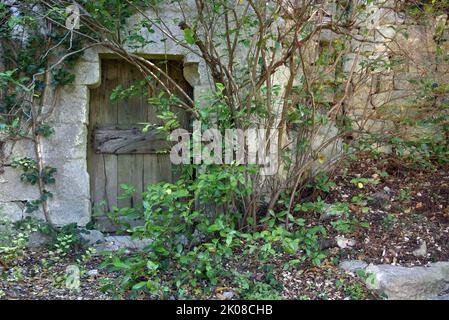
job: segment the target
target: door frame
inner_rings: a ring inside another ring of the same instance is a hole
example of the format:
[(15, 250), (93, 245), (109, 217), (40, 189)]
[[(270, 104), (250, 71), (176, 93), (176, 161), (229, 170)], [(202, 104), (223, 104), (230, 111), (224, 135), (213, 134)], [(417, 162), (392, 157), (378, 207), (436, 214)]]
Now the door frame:
[[(99, 153), (106, 156), (118, 157), (115, 159), (108, 158), (107, 161), (110, 164), (114, 163), (117, 167), (117, 162), (121, 162), (118, 158), (123, 157), (132, 156), (142, 157), (142, 159), (139, 158), (139, 164), (146, 168), (149, 164), (145, 165), (142, 161), (146, 161), (147, 160), (142, 160), (146, 154), (149, 155), (155, 156), (157, 152), (150, 152), (146, 151), (138, 152), (120, 152), (117, 153), (112, 151), (108, 151), (107, 143), (105, 144), (103, 152), (98, 152), (98, 150), (95, 150), (96, 146), (96, 137), (101, 136), (105, 132), (106, 137), (108, 134), (108, 130), (115, 132), (119, 127), (128, 134), (129, 138), (133, 138), (136, 134), (134, 131), (138, 124), (138, 120), (142, 121), (141, 117), (133, 117), (136, 122), (132, 124), (123, 124), (119, 123), (120, 121), (116, 119), (117, 123), (103, 123), (102, 126), (100, 124), (100, 129), (97, 127), (98, 123), (94, 125), (93, 121), (99, 116), (101, 120), (105, 115), (107, 120), (111, 120), (110, 118), (111, 112), (108, 112), (108, 114), (104, 115), (103, 112), (107, 112), (106, 109), (109, 109), (103, 104), (108, 104), (109, 100), (109, 95), (113, 89), (112, 87), (116, 85), (123, 85), (126, 89), (127, 85), (124, 83), (127, 82), (129, 86), (126, 73), (129, 70), (134, 70), (135, 77), (139, 78), (143, 77), (140, 73), (140, 71), (131, 64), (130, 64), (124, 59), (120, 57), (116, 56), (107, 56), (106, 58), (102, 57), (100, 61), (103, 67), (113, 68), (118, 74), (118, 83), (116, 79), (111, 88), (111, 84), (106, 84), (106, 88), (101, 84), (94, 88), (90, 88), (91, 92), (95, 91), (95, 95), (96, 97), (100, 96), (103, 97), (102, 103), (93, 105), (93, 101), (90, 101), (89, 123), (88, 130), (88, 144), (87, 161), (88, 165), (87, 167), (90, 175), (99, 173), (104, 172), (102, 176), (99, 181), (103, 186), (103, 179), (104, 181), (104, 188), (112, 187), (114, 184), (115, 188), (121, 189), (119, 187), (120, 183), (124, 183), (118, 175), (113, 174), (109, 172), (114, 177), (118, 178), (118, 180), (114, 182), (109, 182), (111, 175), (107, 176), (106, 172), (110, 170), (106, 168), (105, 158), (100, 159), (95, 155)], [(110, 199), (113, 194), (120, 195), (120, 190), (115, 191), (108, 190), (98, 190), (98, 187), (94, 190), (96, 183), (96, 177), (90, 176), (91, 205), (95, 203), (97, 207), (92, 209), (100, 209), (99, 204), (101, 207), (101, 212), (110, 212), (113, 206), (117, 206), (120, 207), (120, 202), (127, 202), (127, 200)], [(183, 76), (183, 69), (179, 59), (163, 59), (169, 62), (171, 61), (176, 63), (175, 69), (176, 71), (175, 79), (182, 81), (179, 85), (188, 91), (185, 91), (192, 100), (193, 98), (193, 89)], [(136, 197), (139, 201), (141, 192), (145, 191), (146, 185), (139, 184), (135, 185), (136, 179), (134, 179), (132, 184), (136, 189)], [(185, 121), (183, 121), (183, 128), (189, 130), (191, 123), (191, 118), (187, 112), (185, 112), (186, 116)], [(168, 177), (166, 172), (163, 170), (163, 172), (156, 173), (155, 176)], [(90, 108), (95, 107), (102, 109), (95, 112)], [(139, 114), (148, 112), (143, 110), (137, 109)], [(164, 165), (159, 169), (166, 169), (166, 161), (163, 161)], [(131, 209), (133, 206), (133, 196), (131, 199)], [(121, 78), (125, 79), (125, 82), (121, 83), (119, 79), (123, 79)], [(145, 178), (138, 176), (137, 181)], [(95, 194), (100, 191), (100, 198)], [(155, 63), (158, 61), (155, 59), (150, 60)], [(134, 129), (125, 129), (123, 128), (134, 127)], [(172, 174), (167, 174), (175, 179)], [(148, 107), (144, 102), (144, 108)], [(128, 206), (124, 203), (122, 203), (123, 206)], [(97, 132), (102, 132), (98, 136)], [(99, 203), (103, 203), (104, 201), (106, 202), (104, 205)], [(139, 139), (142, 137), (138, 136), (136, 137)], [(170, 177), (170, 180), (167, 182), (172, 182)], [(151, 177), (148, 174), (147, 178)], [(127, 141), (125, 138), (123, 142)], [(108, 79), (107, 75), (105, 79)], [(103, 88), (100, 90), (97, 88)], [(107, 92), (103, 92), (104, 89)], [(130, 170), (133, 171), (135, 168)], [(127, 68), (128, 65), (130, 69)], [(118, 112), (120, 113), (120, 108)], [(112, 203), (109, 201), (112, 200)], [(152, 161), (156, 159), (152, 159)]]
[[(111, 51), (98, 45), (85, 50), (82, 57), (78, 60), (74, 68), (75, 80), (73, 84), (57, 93), (58, 104), (56, 118), (65, 125), (69, 125), (74, 130), (73, 135), (76, 139), (68, 139), (60, 138), (60, 155), (66, 155), (68, 150), (80, 151), (80, 156), (72, 156), (76, 160), (78, 169), (64, 172), (68, 181), (77, 181), (76, 188), (72, 188), (70, 193), (55, 192), (54, 202), (55, 212), (71, 212), (71, 215), (59, 215), (58, 226), (70, 223), (76, 223), (80, 226), (84, 226), (90, 222), (92, 214), (92, 207), (90, 187), (90, 179), (87, 167), (87, 149), (88, 135), (87, 128), (89, 120), (90, 89), (100, 86), (101, 76), (101, 59), (114, 57)], [(171, 59), (182, 61), (184, 77), (193, 89), (193, 101), (200, 101), (202, 96), (212, 90), (214, 86), (205, 62), (197, 55), (179, 45), (157, 42), (153, 45), (144, 48), (139, 52), (134, 53), (146, 58), (157, 59)]]

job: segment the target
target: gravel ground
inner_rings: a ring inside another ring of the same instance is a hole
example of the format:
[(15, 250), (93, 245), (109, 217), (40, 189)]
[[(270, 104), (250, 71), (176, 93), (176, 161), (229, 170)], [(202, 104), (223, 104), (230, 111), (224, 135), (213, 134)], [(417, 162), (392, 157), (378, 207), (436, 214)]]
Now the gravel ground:
[(81, 270), (81, 278), (79, 290), (70, 290), (65, 287), (65, 283), (59, 278), (66, 274), (66, 268), (73, 264), (74, 258), (69, 256), (54, 264), (47, 268), (41, 259), (49, 260), (48, 252), (41, 250), (26, 250), (23, 254), (22, 258), (18, 263), (14, 265), (0, 273), (0, 293), (3, 292), (3, 296), (0, 299), (17, 300), (58, 300), (62, 299), (67, 300), (107, 300), (112, 299), (110, 295), (100, 291), (100, 280), (112, 276), (97, 268), (101, 260), (97, 257), (88, 262)]
[[(367, 205), (368, 211), (363, 211), (359, 205), (351, 205), (351, 215), (361, 221), (369, 221), (369, 228), (358, 228), (353, 233), (344, 236), (355, 239), (357, 244), (353, 249), (344, 251), (344, 259), (361, 259), (373, 264), (390, 263), (408, 266), (421, 265), (437, 261), (449, 261), (449, 167), (439, 167), (433, 170), (414, 167), (412, 164), (396, 159), (381, 158), (376, 160), (371, 158), (367, 155), (361, 155), (359, 160), (351, 162), (346, 175), (344, 168), (337, 170), (336, 174), (337, 187), (324, 199), (329, 202), (344, 201), (363, 193), (371, 197)], [(378, 184), (369, 184), (360, 189), (349, 181), (360, 177), (379, 181)], [(416, 249), (427, 247), (421, 255), (414, 253)], [(389, 173), (386, 177), (381, 177), (381, 172)]]

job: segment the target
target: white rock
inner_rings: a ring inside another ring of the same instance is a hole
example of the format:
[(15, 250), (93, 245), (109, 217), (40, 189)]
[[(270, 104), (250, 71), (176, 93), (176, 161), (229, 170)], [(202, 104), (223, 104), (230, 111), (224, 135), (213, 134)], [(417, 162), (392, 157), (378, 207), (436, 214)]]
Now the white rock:
[(143, 249), (152, 242), (152, 239), (132, 239), (131, 236), (107, 236), (104, 243), (99, 245), (95, 247), (97, 251), (115, 251), (119, 250), (123, 248), (133, 250), (141, 250)]
[(344, 212), (343, 211), (338, 209), (335, 205), (327, 205), (323, 210), (322, 214), (320, 218), (323, 220), (330, 219), (334, 217), (338, 217), (342, 216)]
[(413, 251), (413, 254), (418, 257), (426, 257), (427, 255), (427, 245), (425, 241), (422, 241), (422, 242), (419, 248)]
[(338, 247), (339, 247), (342, 249), (349, 248), (354, 246), (356, 242), (352, 239), (348, 239), (342, 236), (336, 236), (335, 239), (337, 243)]
[(375, 290), (386, 295), (391, 300), (402, 300), (429, 299), (436, 297), (443, 293), (449, 289), (449, 262), (432, 263), (429, 267), (407, 267), (387, 265), (370, 265), (365, 270), (369, 277), (365, 280), (369, 289)]
[(97, 271), (99, 270), (93, 269), (91, 270), (89, 270), (86, 274), (91, 277), (97, 276), (99, 272)]
[(230, 300), (234, 297), (234, 293), (231, 291), (225, 291), (227, 292), (223, 292), (223, 295), (226, 300)]
[(27, 246), (29, 248), (36, 248), (44, 246), (50, 242), (51, 241), (51, 237), (49, 235), (41, 233), (42, 232), (32, 232), (29, 236)]
[(359, 260), (345, 260), (347, 261), (342, 261), (339, 266), (340, 266), (340, 268), (350, 273), (354, 273), (359, 270), (365, 269), (368, 265), (366, 262)]
[(80, 233), (80, 237), (90, 245), (93, 245), (103, 243), (105, 240), (103, 233), (97, 230), (82, 230)]

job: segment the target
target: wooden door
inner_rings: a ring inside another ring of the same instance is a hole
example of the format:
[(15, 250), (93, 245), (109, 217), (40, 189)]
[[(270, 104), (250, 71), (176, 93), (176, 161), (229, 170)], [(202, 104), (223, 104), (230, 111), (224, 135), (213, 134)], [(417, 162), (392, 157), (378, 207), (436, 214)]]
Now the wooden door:
[[(155, 129), (150, 129), (147, 134), (142, 133), (143, 123), (161, 124), (160, 120), (156, 118), (156, 108), (148, 103), (148, 97), (142, 93), (123, 100), (111, 101), (110, 97), (113, 90), (120, 85), (124, 88), (128, 88), (137, 81), (144, 79), (139, 70), (125, 61), (116, 59), (104, 59), (101, 63), (102, 73), (100, 86), (91, 90), (90, 95), (89, 141), (88, 150), (88, 169), (90, 176), (92, 204), (95, 212), (110, 212), (114, 206), (123, 207), (137, 207), (141, 202), (141, 194), (148, 184), (164, 181), (171, 182), (173, 177), (169, 154), (160, 152), (166, 142), (164, 137), (157, 133)], [(182, 63), (178, 61), (158, 62), (159, 66), (171, 76), (181, 88), (192, 96), (192, 89), (183, 77), (182, 68)], [(122, 184), (133, 185), (136, 189), (135, 195), (128, 199), (119, 199)], [(180, 109), (176, 109), (182, 127), (188, 128), (188, 114)], [(150, 96), (159, 94), (161, 87), (155, 84), (152, 89), (146, 88)], [(176, 93), (175, 87), (167, 82), (166, 85)]]

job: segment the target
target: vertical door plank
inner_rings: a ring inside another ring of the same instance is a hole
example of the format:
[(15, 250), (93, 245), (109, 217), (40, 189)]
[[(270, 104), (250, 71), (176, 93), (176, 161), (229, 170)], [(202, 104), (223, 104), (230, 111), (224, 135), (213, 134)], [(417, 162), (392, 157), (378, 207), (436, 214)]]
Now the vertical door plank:
[(92, 134), (95, 128), (99, 126), (112, 125), (117, 123), (117, 104), (110, 101), (110, 93), (118, 84), (118, 70), (113, 60), (102, 60), (102, 77), (100, 86), (98, 88), (91, 90), (90, 120), (89, 124), (90, 130), (90, 145), (89, 149), (92, 168), (91, 181), (93, 195), (92, 197), (94, 206), (99, 203), (105, 202), (106, 204), (102, 210), (110, 211), (112, 207), (117, 205), (117, 180), (116, 175), (117, 157), (114, 155), (98, 154), (94, 153), (92, 145), (93, 139)]
[[(100, 121), (99, 122), (101, 126), (117, 124), (118, 118), (118, 103), (110, 100), (110, 96), (113, 90), (120, 84), (119, 69), (117, 66), (117, 60), (105, 60), (105, 74), (104, 85), (102, 95), (103, 98), (102, 103), (99, 109), (99, 117)], [(112, 210), (112, 207), (118, 205), (117, 198), (117, 155), (102, 154), (100, 155), (103, 160), (104, 166), (105, 182), (104, 186), (109, 210)]]
[(106, 198), (106, 195), (104, 185), (105, 178), (103, 161), (100, 161), (100, 157), (94, 153), (93, 146), (93, 137), (91, 136), (98, 121), (98, 109), (101, 102), (100, 95), (102, 91), (100, 87), (90, 91), (90, 97), (89, 120), (88, 131), (89, 133), (87, 153), (87, 159), (88, 171), (90, 175), (90, 179), (91, 183), (90, 187), (93, 212), (102, 212), (107, 210), (107, 204), (103, 202)]
[[(144, 156), (144, 185), (145, 191), (149, 184), (154, 184), (162, 181), (160, 172), (160, 168), (159, 159), (162, 155), (154, 154), (149, 154)], [(161, 120), (157, 118), (157, 114), (156, 107), (150, 104), (145, 101), (145, 105), (148, 111), (147, 116), (147, 122), (157, 125), (163, 124)], [(152, 82), (153, 86), (153, 90), (149, 95), (156, 96), (160, 93), (160, 84), (154, 80)], [(168, 183), (172, 180), (167, 180)], [(162, 64), (160, 67), (164, 67)]]
[[(120, 187), (121, 184), (128, 184), (133, 186), (136, 190), (135, 194), (130, 199), (118, 199), (119, 206), (123, 206), (134, 207), (139, 206), (142, 200), (143, 182), (143, 155), (139, 154), (131, 154), (129, 155), (119, 155), (117, 163), (118, 192), (121, 192)], [(142, 129), (143, 126), (138, 124), (146, 121), (147, 115), (147, 110), (142, 104), (141, 96), (133, 96), (118, 102), (118, 123), (122, 125), (136, 125), (137, 128)], [(121, 61), (119, 65), (119, 79), (124, 88), (128, 88), (143, 77), (137, 69), (125, 61)]]

